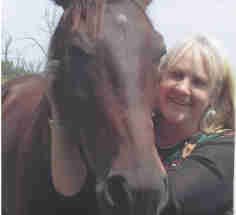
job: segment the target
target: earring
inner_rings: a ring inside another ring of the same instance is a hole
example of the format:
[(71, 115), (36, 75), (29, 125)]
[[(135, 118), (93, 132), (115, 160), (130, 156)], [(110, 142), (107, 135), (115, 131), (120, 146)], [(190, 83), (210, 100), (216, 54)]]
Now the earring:
[(213, 108), (212, 106), (208, 108), (208, 109), (203, 116), (202, 121), (201, 119), (200, 124), (199, 126), (200, 130), (207, 133), (211, 133), (213, 131), (212, 129), (212, 125), (213, 125), (215, 121), (217, 116), (217, 112), (216, 112), (215, 108)]
[(216, 110), (215, 109), (211, 107), (212, 108), (209, 108), (206, 114), (206, 118), (213, 119), (214, 118), (216, 114)]
[(209, 126), (212, 122), (214, 122), (216, 115), (216, 110), (212, 107), (211, 107), (206, 111), (203, 121), (204, 124)]

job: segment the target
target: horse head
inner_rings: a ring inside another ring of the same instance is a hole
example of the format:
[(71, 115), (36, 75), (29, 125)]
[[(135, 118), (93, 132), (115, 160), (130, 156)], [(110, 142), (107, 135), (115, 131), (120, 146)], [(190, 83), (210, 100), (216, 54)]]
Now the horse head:
[(136, 214), (156, 214), (164, 192), (163, 178), (165, 173), (155, 149), (154, 135), (152, 126), (151, 115), (154, 103), (155, 74), (160, 58), (165, 51), (165, 47), (162, 36), (155, 30), (145, 13), (145, 9), (148, 3), (146, 0), (97, 0), (54, 0), (58, 4), (64, 7), (64, 12), (52, 38), (49, 56), (49, 65), (55, 63), (56, 67), (53, 82), (55, 100), (58, 104), (60, 115), (65, 121), (68, 132), (79, 144), (88, 169), (93, 173), (96, 179), (98, 195), (103, 209), (119, 213), (124, 209)]

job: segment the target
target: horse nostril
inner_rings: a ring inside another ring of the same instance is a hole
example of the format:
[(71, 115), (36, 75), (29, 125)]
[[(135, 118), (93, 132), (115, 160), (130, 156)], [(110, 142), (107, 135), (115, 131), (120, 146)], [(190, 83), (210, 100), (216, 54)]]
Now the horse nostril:
[(129, 190), (128, 184), (125, 178), (119, 175), (117, 175), (109, 178), (108, 179), (106, 182), (105, 191), (104, 195), (106, 200), (108, 204), (114, 208), (115, 208), (120, 211), (124, 210), (127, 212), (128, 207), (129, 209), (133, 208), (131, 207), (133, 200), (130, 189)]

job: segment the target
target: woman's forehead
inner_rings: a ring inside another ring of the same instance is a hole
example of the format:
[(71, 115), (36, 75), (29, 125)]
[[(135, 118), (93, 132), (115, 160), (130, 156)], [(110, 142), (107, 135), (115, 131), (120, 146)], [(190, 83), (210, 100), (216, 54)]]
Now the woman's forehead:
[(188, 49), (190, 50), (187, 50), (183, 53), (175, 58), (171, 64), (169, 66), (169, 70), (179, 70), (196, 74), (209, 75), (208, 69), (206, 65), (206, 61), (199, 51), (198, 53), (192, 49)]

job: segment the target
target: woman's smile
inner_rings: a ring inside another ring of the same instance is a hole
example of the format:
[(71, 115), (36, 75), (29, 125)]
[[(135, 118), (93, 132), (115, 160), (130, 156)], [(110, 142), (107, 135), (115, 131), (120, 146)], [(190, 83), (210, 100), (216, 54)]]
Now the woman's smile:
[(192, 104), (191, 103), (189, 98), (183, 98), (183, 99), (176, 97), (171, 97), (173, 96), (169, 97), (168, 96), (168, 101), (171, 103), (173, 103), (180, 106), (184, 106), (188, 107)]

